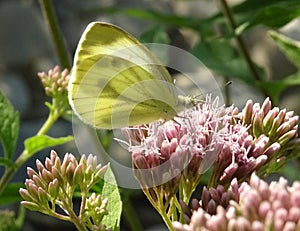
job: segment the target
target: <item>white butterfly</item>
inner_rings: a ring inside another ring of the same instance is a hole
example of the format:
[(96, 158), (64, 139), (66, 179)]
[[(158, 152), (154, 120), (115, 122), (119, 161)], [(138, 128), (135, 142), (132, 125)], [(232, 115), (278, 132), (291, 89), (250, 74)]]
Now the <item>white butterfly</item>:
[(111, 129), (148, 123), (159, 119), (170, 120), (186, 107), (196, 105), (196, 99), (192, 97), (186, 97), (178, 94), (172, 78), (166, 69), (150, 51), (135, 38), (127, 32), (116, 26), (110, 24), (99, 22), (92, 22), (86, 28), (79, 42), (76, 52), (71, 77), (68, 88), (70, 104), (77, 115), (82, 121), (97, 128)]

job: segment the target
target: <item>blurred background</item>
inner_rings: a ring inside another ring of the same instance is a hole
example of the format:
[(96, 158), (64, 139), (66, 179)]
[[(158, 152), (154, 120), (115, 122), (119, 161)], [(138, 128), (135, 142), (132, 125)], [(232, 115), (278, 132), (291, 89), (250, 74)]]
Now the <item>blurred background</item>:
[[(248, 99), (262, 103), (266, 96), (270, 96), (275, 104), (282, 108), (286, 108), (300, 115), (299, 92), (299, 80), (287, 85), (285, 78), (299, 74), (297, 68), (278, 47), (268, 33), (269, 29), (274, 29), (292, 39), (300, 41), (300, 20), (293, 10), (300, 7), (299, 1), (280, 1), (270, 0), (262, 2), (255, 0), (244, 1), (232, 0), (228, 2), (237, 27), (240, 29), (243, 43), (248, 54), (252, 59), (255, 70), (251, 72), (249, 66), (240, 50), (240, 44), (233, 36), (233, 29), (230, 25), (230, 18), (224, 16), (226, 11), (221, 1), (201, 0), (132, 0), (128, 1), (120, 0), (90, 0), (86, 1), (58, 0), (53, 0), (56, 16), (68, 51), (68, 55), (71, 63), (79, 39), (87, 24), (92, 21), (102, 21), (114, 24), (124, 29), (144, 42), (151, 42), (171, 44), (190, 52), (203, 62), (206, 67), (211, 71), (221, 87), (228, 81), (234, 81), (226, 90), (224, 98), (227, 104), (234, 104), (242, 109)], [(0, 90), (21, 114), (21, 124), (16, 156), (23, 150), (23, 141), (37, 132), (45, 120), (48, 110), (44, 103), (49, 99), (45, 96), (43, 88), (37, 76), (38, 71), (47, 71), (57, 65), (62, 65), (55, 51), (49, 30), (45, 21), (38, 1), (30, 0), (0, 0)], [(164, 230), (160, 225), (162, 220), (149, 205), (141, 192), (136, 189), (132, 196), (136, 210), (136, 214), (140, 217), (145, 230)], [(65, 230), (74, 230), (71, 225), (34, 213), (29, 212), (24, 230), (50, 230), (65, 225)], [(56, 137), (65, 136), (73, 134), (71, 122), (61, 119), (51, 129), (49, 135)], [(43, 159), (50, 154), (50, 149), (41, 152), (28, 161), (19, 171), (13, 180), (23, 182), (26, 177), (26, 166), (34, 166), (36, 158)], [(130, 156), (114, 148), (114, 141), (110, 149), (113, 156), (130, 167)], [(56, 151), (62, 155), (67, 152), (79, 153), (74, 142), (70, 142), (63, 146), (55, 147)], [(299, 177), (296, 172), (291, 170), (284, 170), (284, 174), (291, 179)], [(273, 7), (280, 10), (273, 15), (266, 16), (267, 9)], [(123, 230), (131, 230), (123, 217), (121, 226)], [(205, 82), (205, 76), (200, 76), (194, 81)], [(89, 142), (82, 134), (82, 143)], [(167, 61), (172, 62), (173, 57), (169, 56)], [(280, 7), (288, 11), (283, 14)], [(175, 77), (178, 73), (170, 71)], [(255, 78), (255, 72), (260, 78)], [(298, 165), (294, 162), (290, 166)], [(0, 175), (4, 170), (0, 168)]]

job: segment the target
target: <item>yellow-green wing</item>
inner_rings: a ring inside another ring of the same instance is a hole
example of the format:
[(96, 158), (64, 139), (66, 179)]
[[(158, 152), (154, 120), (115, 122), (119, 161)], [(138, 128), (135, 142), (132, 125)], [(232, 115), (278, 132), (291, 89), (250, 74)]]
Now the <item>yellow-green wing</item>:
[(146, 47), (142, 46), (136, 39), (126, 32), (119, 28), (109, 24), (95, 22), (88, 25), (80, 40), (76, 51), (72, 73), (69, 85), (69, 99), (72, 106), (77, 115), (85, 122), (95, 127), (108, 129), (113, 128), (117, 128), (150, 122), (159, 119), (169, 119), (176, 115), (174, 108), (176, 103), (174, 87), (171, 77), (165, 69)]

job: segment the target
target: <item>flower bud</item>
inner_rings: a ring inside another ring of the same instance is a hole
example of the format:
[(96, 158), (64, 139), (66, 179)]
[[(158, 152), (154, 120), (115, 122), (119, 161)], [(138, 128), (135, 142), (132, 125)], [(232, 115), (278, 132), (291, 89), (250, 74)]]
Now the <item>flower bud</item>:
[(254, 137), (258, 138), (263, 132), (263, 125), (262, 127), (263, 123), (263, 112), (261, 109), (259, 112), (254, 115), (254, 118), (252, 122), (253, 132)]
[(49, 70), (47, 74), (44, 72), (39, 72), (38, 75), (45, 89), (47, 95), (49, 96), (58, 98), (62, 96), (66, 96), (67, 94), (67, 86), (69, 79), (69, 73), (67, 69), (64, 69), (61, 73), (59, 66), (55, 66), (54, 68)]
[(253, 106), (253, 102), (252, 100), (248, 100), (246, 103), (246, 104), (242, 112), (243, 118), (242, 117), (243, 121), (245, 121), (246, 124), (251, 124), (252, 116)]
[(104, 175), (106, 172), (109, 165), (102, 166), (99, 164), (96, 169), (95, 176), (98, 178), (96, 179), (101, 179), (105, 176)]
[(83, 182), (84, 178), (84, 174), (83, 165), (80, 163), (75, 169), (73, 178), (73, 182), (76, 186), (76, 184), (81, 185)]
[(32, 179), (33, 175), (38, 175), (31, 167), (27, 167), (27, 175), (30, 176), (28, 177)]
[(264, 101), (261, 107), (261, 109), (263, 112), (263, 116), (265, 116), (271, 109), (271, 102), (268, 96)]
[(38, 187), (38, 196), (40, 205), (44, 204), (42, 205), (46, 206), (44, 205), (48, 206), (48, 197), (46, 191), (40, 187)]
[(35, 184), (36, 185), (43, 188), (44, 186), (45, 188), (46, 183), (43, 181), (44, 180), (40, 178), (42, 177), (35, 175), (33, 175), (32, 179)]
[(48, 187), (48, 191), (52, 198), (56, 198), (58, 196), (59, 190), (59, 182), (56, 177), (54, 180), (50, 182)]
[(53, 164), (53, 162), (47, 157), (46, 156), (45, 164), (45, 168), (49, 171), (51, 171)]
[[(89, 158), (89, 176), (85, 171), (84, 166), (87, 166), (85, 157), (83, 157), (80, 165), (72, 154), (67, 153), (64, 157), (62, 164), (56, 152), (51, 150), (50, 158), (46, 158), (44, 167), (41, 161), (37, 160), (36, 162), (39, 172), (37, 173), (32, 169), (28, 167), (27, 171), (30, 178), (25, 180), (26, 189), (21, 188), (19, 192), (24, 200), (20, 203), (31, 210), (37, 210), (46, 214), (53, 214), (53, 208), (60, 208), (65, 211), (68, 211), (74, 207), (70, 203), (74, 196), (74, 191), (77, 186), (80, 185), (79, 189), (83, 190), (82, 195), (87, 195), (91, 186), (99, 181), (98, 175), (103, 175), (107, 168), (106, 166), (97, 165), (97, 159), (91, 156)], [(103, 200), (100, 196), (97, 197), (93, 196), (93, 202), (98, 206), (96, 211), (103, 217), (106, 212), (107, 200)], [(93, 217), (94, 221), (101, 218)], [(99, 222), (98, 227), (104, 227)], [(55, 210), (56, 213), (60, 213), (58, 211)], [(85, 181), (86, 178), (90, 181)], [(65, 213), (63, 216), (67, 216)]]
[(296, 137), (297, 133), (297, 131), (296, 130), (292, 130), (286, 133), (278, 139), (278, 141), (283, 147), (287, 142), (288, 144), (288, 141)]
[(72, 184), (73, 183), (73, 179), (75, 168), (74, 164), (72, 163), (74, 162), (69, 162), (67, 165), (65, 173), (65, 177), (68, 183)]
[(276, 134), (276, 130), (278, 129), (284, 118), (286, 111), (287, 110), (281, 110), (278, 115), (274, 118), (272, 126), (269, 132), (270, 136), (274, 136)]
[(45, 169), (43, 169), (41, 173), (41, 176), (43, 180), (47, 183), (51, 182), (53, 180), (53, 176), (52, 176), (51, 172)]
[(263, 119), (264, 133), (268, 135), (271, 128), (273, 124), (274, 118), (278, 115), (279, 111), (279, 109), (280, 108), (276, 107), (274, 108), (268, 112), (264, 118)]
[(40, 160), (37, 159), (36, 161), (36, 165), (39, 172), (42, 172), (44, 168), (44, 167)]
[(23, 188), (20, 188), (19, 191), (20, 194), (23, 199), (28, 201), (32, 201), (33, 199), (27, 190)]
[(28, 201), (21, 201), (21, 205), (22, 205), (26, 208), (32, 211), (40, 211), (41, 208), (39, 207), (41, 206), (36, 203)]

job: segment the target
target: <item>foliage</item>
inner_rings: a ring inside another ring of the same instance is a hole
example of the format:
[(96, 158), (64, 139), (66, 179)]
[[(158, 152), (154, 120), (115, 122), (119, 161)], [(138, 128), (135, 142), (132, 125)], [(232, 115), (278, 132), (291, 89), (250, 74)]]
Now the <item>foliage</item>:
[[(130, 19), (139, 20), (153, 24), (143, 30), (140, 37), (142, 42), (166, 43), (171, 44), (174, 40), (169, 28), (179, 30), (184, 29), (191, 30), (199, 38), (195, 44), (189, 48), (191, 53), (203, 62), (206, 67), (226, 79), (238, 80), (259, 91), (266, 97), (270, 97), (275, 106), (279, 104), (283, 92), (292, 87), (300, 86), (300, 42), (283, 34), (280, 30), (281, 28), (300, 16), (300, 0), (245, 0), (233, 6), (229, 6), (226, 0), (222, 0), (218, 3), (219, 11), (206, 17), (199, 17), (187, 15), (180, 15), (172, 11), (168, 13), (159, 10), (134, 7), (124, 8), (112, 5), (108, 7), (99, 7), (98, 4), (74, 5), (80, 14), (96, 18), (100, 15), (105, 15), (109, 17), (120, 16)], [(0, 157), (0, 165), (5, 170), (0, 180), (0, 205), (7, 205), (21, 200), (18, 190), (23, 186), (19, 183), (9, 183), (14, 175), (26, 161), (38, 152), (50, 147), (63, 144), (72, 140), (72, 136), (62, 137), (51, 137), (47, 134), (49, 130), (59, 118), (70, 116), (66, 87), (70, 68), (69, 51), (65, 45), (63, 35), (59, 28), (64, 24), (55, 14), (56, 10), (52, 1), (40, 0), (41, 8), (53, 39), (56, 54), (61, 66), (68, 69), (61, 71), (57, 66), (47, 73), (40, 73), (39, 76), (44, 84), (46, 93), (51, 97), (51, 102), (46, 102), (49, 112), (48, 116), (36, 135), (27, 138), (24, 143), (24, 150), (20, 153), (16, 153), (16, 146), (18, 139), (20, 124), (20, 115), (0, 91), (0, 137), (3, 153)], [(261, 64), (253, 61), (250, 50), (245, 43), (245, 37), (257, 28), (264, 28), (266, 32), (264, 36), (269, 37), (296, 68), (294, 73), (275, 80), (272, 76), (268, 76), (267, 72)], [(108, 207), (109, 215), (103, 215), (103, 225), (119, 231), (122, 202), (112, 169), (109, 168), (106, 173), (106, 179), (93, 187), (93, 192), (109, 200)], [(112, 140), (112, 131), (102, 132), (97, 131), (103, 146), (108, 150)], [(271, 170), (263, 169), (266, 176), (272, 171), (277, 171), (285, 161), (283, 154), (280, 160)], [(292, 148), (295, 143), (289, 143), (288, 148), (281, 153), (293, 153), (295, 158), (299, 156), (298, 149)], [(18, 222), (22, 221), (24, 214), (20, 213), (17, 218)], [(293, 120), (293, 127), (288, 128), (293, 131), (298, 128)], [(100, 197), (94, 196), (90, 202), (97, 201)], [(79, 192), (77, 188), (71, 196), (75, 196)], [(169, 1), (170, 6), (179, 1)], [(12, 222), (12, 229), (16, 228), (14, 222)], [(149, 189), (151, 196), (156, 195)], [(52, 94), (48, 94), (50, 89)], [(294, 150), (298, 153), (290, 152)], [(135, 219), (135, 215), (130, 218)]]

